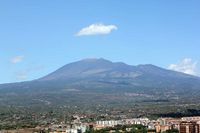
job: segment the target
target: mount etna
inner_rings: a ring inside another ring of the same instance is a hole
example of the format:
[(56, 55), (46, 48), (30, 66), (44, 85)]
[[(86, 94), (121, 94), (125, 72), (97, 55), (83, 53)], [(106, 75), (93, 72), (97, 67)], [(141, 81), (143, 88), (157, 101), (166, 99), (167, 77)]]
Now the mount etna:
[(186, 108), (194, 105), (198, 106), (200, 94), (200, 78), (195, 76), (190, 75), (161, 68), (150, 64), (133, 66), (120, 62), (113, 62), (103, 59), (86, 59), (68, 64), (44, 77), (31, 81), (14, 83), (2, 84), (0, 86), (0, 106), (25, 107), (29, 108), (34, 107), (54, 107), (58, 108), (63, 106), (72, 108), (73, 107), (86, 107), (106, 106), (113, 107), (115, 106), (120, 107), (124, 106), (137, 107), (146, 107), (146, 105), (159, 105), (174, 106), (174, 105)]

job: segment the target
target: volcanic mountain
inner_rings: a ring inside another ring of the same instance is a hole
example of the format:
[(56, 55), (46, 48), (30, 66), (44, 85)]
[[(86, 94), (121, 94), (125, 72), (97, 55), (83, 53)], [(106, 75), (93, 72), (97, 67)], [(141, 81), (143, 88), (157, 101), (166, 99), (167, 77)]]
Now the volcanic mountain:
[[(146, 99), (157, 99), (161, 98), (170, 99), (175, 99), (183, 97), (200, 97), (200, 78), (190, 75), (161, 68), (150, 64), (144, 65), (131, 66), (121, 62), (112, 62), (101, 58), (99, 59), (86, 59), (71, 63), (64, 66), (44, 77), (31, 81), (17, 83), (3, 84), (0, 85), (0, 99), (1, 97), (0, 105), (4, 102), (11, 104), (17, 104), (11, 100), (22, 100), (22, 103), (30, 101), (30, 99), (41, 99), (51, 101), (51, 103), (56, 103), (60, 103), (64, 102), (64, 104), (78, 101), (84, 101), (89, 102), (88, 98), (93, 99), (99, 98), (108, 101), (114, 97), (119, 100), (129, 98), (134, 99), (139, 97)], [(105, 97), (109, 95), (112, 97)]]
[[(200, 84), (200, 78), (182, 73), (164, 69), (150, 64), (144, 65), (133, 66), (120, 62), (112, 62), (101, 58), (99, 59), (86, 59), (76, 62), (68, 64), (44, 77), (35, 81), (42, 82), (65, 82), (71, 84), (77, 84), (85, 86), (92, 84), (100, 84), (104, 85), (115, 86), (118, 88), (118, 86), (126, 86), (131, 89), (135, 87), (146, 88), (144, 87), (150, 88), (169, 89), (167, 90), (181, 91), (189, 89), (190, 90), (199, 90)], [(90, 89), (94, 88), (95, 90), (95, 85)], [(123, 89), (119, 90), (123, 92)], [(106, 89), (109, 90), (109, 88)]]

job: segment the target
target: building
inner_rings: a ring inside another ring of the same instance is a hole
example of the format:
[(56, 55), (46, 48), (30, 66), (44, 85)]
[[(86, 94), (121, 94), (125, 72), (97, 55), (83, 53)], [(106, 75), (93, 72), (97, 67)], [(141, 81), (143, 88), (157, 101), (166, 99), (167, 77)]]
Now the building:
[(107, 121), (97, 121), (96, 124), (98, 127), (113, 127), (117, 125), (123, 125), (123, 122), (120, 120), (109, 120)]
[(198, 126), (197, 122), (191, 122), (193, 121), (188, 122), (184, 121), (180, 123), (180, 125), (179, 129), (180, 133), (199, 133), (199, 124)]
[(184, 117), (180, 119), (183, 121), (196, 121), (194, 122), (199, 121), (200, 121), (200, 116), (195, 116), (197, 117)]
[(155, 125), (156, 132), (160, 133), (161, 131), (161, 133), (171, 129), (173, 128), (169, 125), (163, 125), (157, 124), (159, 125)]

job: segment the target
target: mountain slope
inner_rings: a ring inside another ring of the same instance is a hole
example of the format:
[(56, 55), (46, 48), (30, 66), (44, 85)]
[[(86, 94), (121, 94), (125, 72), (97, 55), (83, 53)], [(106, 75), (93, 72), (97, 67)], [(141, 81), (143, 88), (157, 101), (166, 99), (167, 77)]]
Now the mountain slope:
[[(40, 79), (41, 81), (48, 80), (65, 80), (71, 78), (77, 78), (96, 77), (104, 77), (108, 76), (113, 72), (114, 72), (123, 74), (128, 73), (134, 70), (135, 67), (134, 66), (130, 66), (123, 63), (114, 63), (110, 61), (103, 59), (85, 59), (80, 61), (68, 64), (59, 69), (52, 73)], [(115, 76), (114, 73), (113, 74), (112, 76)]]
[(152, 65), (145, 65), (131, 66), (120, 62), (116, 63), (103, 59), (87, 59), (69, 64), (66, 65), (52, 73), (38, 80), (39, 81), (65, 81), (65, 82), (69, 81), (72, 83), (73, 80), (77, 82), (81, 82), (82, 85), (87, 85), (86, 81), (91, 83), (94, 82), (108, 83), (112, 84), (112, 83), (116, 85), (116, 83), (119, 85), (127, 84), (131, 87), (135, 86), (159, 88), (161, 89), (164, 88), (179, 90), (187, 88), (194, 89), (199, 89), (200, 82), (200, 78), (182, 73), (168, 70)]
[(5, 103), (9, 104), (13, 104), (26, 103), (25, 105), (29, 105), (35, 103), (34, 99), (42, 99), (45, 101), (49, 101), (53, 104), (54, 103), (55, 105), (62, 104), (81, 102), (87, 102), (95, 99), (94, 103), (98, 101), (111, 102), (117, 98), (118, 102), (122, 101), (126, 102), (130, 100), (158, 99), (162, 98), (166, 99), (183, 98), (194, 98), (200, 96), (199, 89), (200, 91), (200, 78), (182, 73), (168, 70), (152, 65), (142, 65), (134, 66), (128, 65), (124, 63), (119, 62), (115, 63), (104, 59), (85, 59), (83, 60), (68, 64), (59, 69), (52, 73), (39, 79), (32, 81), (19, 83), (5, 84), (0, 85), (0, 105)]

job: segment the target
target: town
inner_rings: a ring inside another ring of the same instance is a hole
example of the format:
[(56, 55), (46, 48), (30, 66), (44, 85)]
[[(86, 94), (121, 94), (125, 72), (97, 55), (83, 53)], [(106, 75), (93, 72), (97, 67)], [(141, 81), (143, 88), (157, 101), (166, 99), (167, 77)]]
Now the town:
[(189, 117), (175, 118), (159, 118), (155, 120), (154, 120), (147, 118), (134, 118), (115, 120), (108, 120), (96, 121), (87, 123), (85, 122), (81, 122), (81, 117), (77, 116), (73, 116), (73, 121), (69, 122), (66, 123), (62, 122), (59, 124), (50, 124), (47, 126), (38, 126), (34, 128), (27, 129), (5, 130), (1, 130), (0, 133), (53, 133), (100, 133), (105, 132), (114, 133), (118, 132), (125, 133), (200, 133), (200, 116)]

